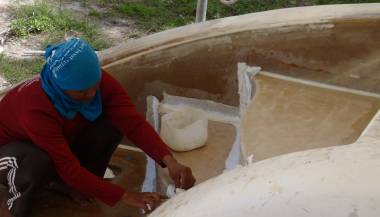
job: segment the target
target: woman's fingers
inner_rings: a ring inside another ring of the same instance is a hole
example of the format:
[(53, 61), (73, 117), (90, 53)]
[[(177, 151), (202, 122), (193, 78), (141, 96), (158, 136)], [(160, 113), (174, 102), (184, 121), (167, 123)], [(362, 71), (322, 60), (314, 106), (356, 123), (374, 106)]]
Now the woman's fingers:
[(180, 187), (183, 189), (187, 189), (191, 188), (194, 184), (195, 183), (195, 179), (193, 175), (192, 174), (191, 170), (188, 168), (184, 170), (181, 173), (180, 183)]
[(144, 214), (145, 213), (149, 213), (151, 212), (161, 204), (161, 199), (167, 197), (164, 197), (156, 193), (152, 192), (136, 193), (138, 192), (125, 192), (125, 193), (122, 198), (123, 201), (128, 205), (135, 207), (141, 208)]
[(160, 196), (156, 193), (151, 193), (148, 195), (156, 201), (160, 201)]
[(144, 210), (146, 213), (150, 213), (151, 212), (161, 204), (161, 196), (156, 193), (145, 193), (144, 202)]
[(181, 188), (181, 175), (182, 174), (178, 173), (173, 177), (173, 180), (175, 184), (176, 188)]
[(195, 183), (195, 179), (190, 168), (181, 164), (174, 160), (170, 160), (167, 164), (170, 177), (171, 177), (175, 184), (176, 188), (188, 189), (192, 187)]

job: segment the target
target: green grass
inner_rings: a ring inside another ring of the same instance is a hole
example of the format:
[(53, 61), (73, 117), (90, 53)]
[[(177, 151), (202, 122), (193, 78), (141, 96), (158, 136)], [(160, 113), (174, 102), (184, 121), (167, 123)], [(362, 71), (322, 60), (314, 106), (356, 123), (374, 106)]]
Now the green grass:
[[(14, 19), (10, 26), (10, 33), (15, 37), (23, 38), (35, 34), (41, 34), (44, 39), (41, 49), (45, 48), (48, 44), (54, 44), (63, 41), (65, 37), (65, 33), (70, 32), (74, 35), (82, 38), (86, 40), (97, 50), (101, 50), (112, 46), (111, 42), (101, 35), (99, 26), (95, 23), (89, 21), (90, 18), (86, 20), (78, 19), (72, 12), (57, 9), (47, 3), (41, 2), (30, 5), (16, 6), (14, 12)], [(34, 75), (39, 73), (42, 68), (44, 61), (42, 58), (32, 59), (21, 59), (19, 60), (1, 55), (0, 56), (0, 72), (7, 80), (13, 84), (31, 77)]]
[(380, 1), (380, 0), (314, 0), (314, 4), (317, 5), (334, 4), (347, 4), (364, 3), (379, 3)]
[(10, 26), (10, 33), (17, 37), (25, 37), (31, 34), (38, 34), (46, 32), (51, 36), (46, 39), (45, 45), (47, 44), (56, 43), (63, 40), (66, 32), (75, 32), (80, 37), (88, 41), (97, 51), (111, 46), (111, 44), (108, 40), (101, 36), (99, 26), (88, 19), (83, 21), (80, 19), (75, 17), (74, 14), (68, 11), (60, 10), (54, 8), (50, 5), (42, 2), (31, 5), (23, 5), (16, 8), (13, 21)]
[(4, 56), (5, 55), (0, 55), (0, 74), (5, 77), (6, 80), (11, 83), (14, 84), (21, 81), (29, 78), (37, 74), (41, 71), (44, 61), (42, 58), (30, 59), (16, 59)]
[[(124, 16), (132, 18), (138, 22), (142, 28), (151, 32), (155, 32), (192, 23), (195, 20), (197, 0), (147, 0), (140, 2), (132, 2), (122, 3), (122, 1), (108, 0), (97, 0), (102, 2), (101, 4), (105, 6), (110, 7), (120, 16)], [(238, 2), (230, 6), (224, 5), (219, 2), (219, 0), (209, 0), (208, 3), (207, 20), (214, 19), (238, 15), (287, 7), (294, 7), (300, 5), (300, 0), (238, 0)], [(331, 4), (354, 3), (376, 2), (380, 2), (380, 0), (310, 0), (306, 2), (310, 5)]]
[(175, 27), (185, 25), (189, 23), (193, 20), (195, 13), (196, 1), (176, 0), (171, 1), (167, 0), (148, 0), (150, 1), (142, 2), (117, 4), (113, 6), (113, 10), (122, 16), (126, 16), (132, 18), (137, 21), (140, 26), (146, 30), (153, 32), (161, 31), (166, 29)]

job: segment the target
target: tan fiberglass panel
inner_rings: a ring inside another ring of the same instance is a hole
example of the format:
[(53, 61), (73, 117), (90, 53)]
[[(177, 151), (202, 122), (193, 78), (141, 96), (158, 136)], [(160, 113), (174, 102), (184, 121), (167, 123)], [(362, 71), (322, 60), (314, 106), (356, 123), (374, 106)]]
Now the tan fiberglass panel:
[[(216, 176), (222, 173), (225, 167), (225, 162), (231, 149), (235, 139), (236, 135), (236, 130), (234, 126), (230, 124), (220, 123), (222, 122), (209, 121), (208, 131), (208, 139), (205, 146), (201, 147), (201, 148), (186, 152), (172, 152), (176, 159), (182, 163), (190, 166), (197, 181), (196, 183), (200, 183), (208, 179)], [(158, 168), (158, 190), (161, 192), (166, 192), (166, 188), (167, 184), (171, 182), (166, 169)]]
[(380, 93), (380, 79), (378, 71), (380, 64), (380, 3), (369, 5), (345, 5), (295, 8), (283, 10), (277, 10), (215, 20), (199, 24), (186, 26), (155, 34), (123, 44), (105, 51), (102, 55), (102, 63), (123, 85), (129, 93), (141, 112), (145, 111), (145, 100), (148, 95), (153, 95), (161, 99), (163, 90), (173, 95), (211, 100), (234, 106), (238, 106), (238, 101), (236, 77), (236, 63), (244, 62), (251, 66), (259, 66), (268, 71), (288, 76), (332, 84), (354, 89)]
[(268, 77), (262, 75), (258, 75), (254, 78), (256, 82), (256, 93), (253, 100), (248, 107), (247, 112), (243, 118), (241, 128), (242, 130), (241, 139), (243, 146), (243, 154), (246, 156), (253, 154), (255, 160), (261, 160), (279, 155), (308, 149), (353, 143), (356, 140), (380, 107), (380, 100), (375, 98), (357, 95), (350, 93), (336, 91)]

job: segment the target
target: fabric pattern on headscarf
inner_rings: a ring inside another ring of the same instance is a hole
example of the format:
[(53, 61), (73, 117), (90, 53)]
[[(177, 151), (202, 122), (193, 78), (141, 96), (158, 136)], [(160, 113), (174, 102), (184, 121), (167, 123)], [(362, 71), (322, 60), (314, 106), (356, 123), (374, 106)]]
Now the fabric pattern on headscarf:
[(100, 63), (96, 54), (89, 44), (82, 40), (77, 38), (75, 38), (54, 46), (50, 46), (46, 48), (45, 53), (46, 62), (41, 72), (41, 77), (42, 87), (60, 114), (67, 119), (73, 119), (78, 112), (82, 114), (87, 120), (92, 121), (96, 120), (102, 112), (102, 105), (100, 92), (98, 89), (95, 96), (89, 103), (78, 102), (64, 93), (64, 90), (84, 90), (94, 86), (101, 80), (101, 70)]

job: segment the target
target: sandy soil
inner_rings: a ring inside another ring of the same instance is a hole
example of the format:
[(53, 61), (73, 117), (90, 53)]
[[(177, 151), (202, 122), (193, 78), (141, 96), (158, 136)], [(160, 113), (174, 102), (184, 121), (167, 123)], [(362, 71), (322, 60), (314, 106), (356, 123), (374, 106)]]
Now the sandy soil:
[[(11, 11), (11, 6), (18, 4), (31, 4), (36, 0), (0, 0), (0, 53), (14, 58), (30, 58), (30, 56), (25, 56), (25, 51), (36, 50), (40, 50), (44, 39), (49, 35), (45, 34), (34, 35), (21, 39), (10, 37), (8, 33), (10, 24), (12, 20)], [(103, 35), (107, 37), (115, 45), (124, 42), (130, 38), (137, 35), (141, 36), (146, 34), (137, 28), (133, 20), (121, 18), (106, 18), (99, 22)], [(70, 0), (50, 0), (60, 8), (69, 10), (80, 16), (87, 16), (91, 10), (102, 11), (108, 10), (95, 4), (95, 1), (88, 1), (85, 6), (79, 2)], [(10, 85), (0, 74), (0, 90)], [(76, 33), (68, 33), (67, 36), (71, 36)]]
[[(16, 0), (0, 0), (0, 53), (17, 58), (28, 58), (23, 55), (25, 51), (32, 50), (39, 50), (44, 38), (48, 35), (41, 34), (32, 36), (22, 39), (17, 39), (7, 36), (8, 29), (12, 19), (10, 12), (10, 6), (17, 4), (32, 4), (34, 0), (20, 0), (16, 2)], [(99, 24), (104, 35), (111, 40), (114, 45), (124, 42), (132, 36), (135, 35), (145, 35), (136, 26), (133, 20), (121, 18), (107, 18), (102, 20), (101, 20)], [(81, 4), (80, 2), (68, 0), (60, 0), (60, 4), (58, 0), (54, 1), (60, 8), (69, 10), (80, 16), (87, 16), (91, 9), (98, 11), (103, 11), (108, 10), (98, 6), (94, 2), (90, 1), (85, 5)], [(67, 36), (71, 36), (69, 32)]]

